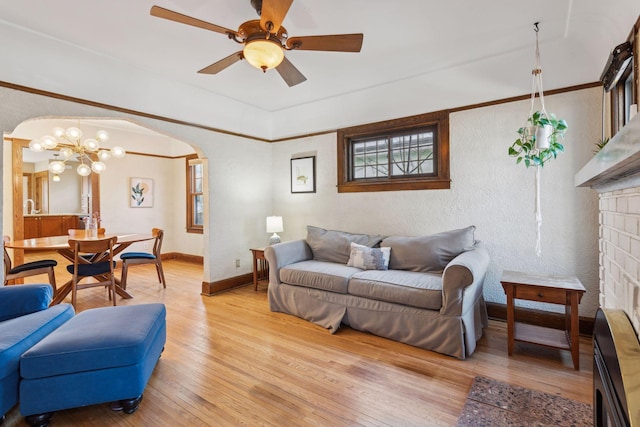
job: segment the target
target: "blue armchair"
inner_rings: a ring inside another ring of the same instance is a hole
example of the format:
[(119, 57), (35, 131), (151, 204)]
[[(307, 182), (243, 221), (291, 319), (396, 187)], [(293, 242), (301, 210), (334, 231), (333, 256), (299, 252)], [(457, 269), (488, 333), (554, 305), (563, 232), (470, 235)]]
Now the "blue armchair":
[(4, 417), (5, 413), (18, 402), (19, 388), (19, 367), (21, 355), (35, 344), (75, 315), (73, 307), (69, 304), (62, 304), (49, 307), (53, 297), (52, 287), (48, 284), (6, 286), (0, 287), (0, 422)]

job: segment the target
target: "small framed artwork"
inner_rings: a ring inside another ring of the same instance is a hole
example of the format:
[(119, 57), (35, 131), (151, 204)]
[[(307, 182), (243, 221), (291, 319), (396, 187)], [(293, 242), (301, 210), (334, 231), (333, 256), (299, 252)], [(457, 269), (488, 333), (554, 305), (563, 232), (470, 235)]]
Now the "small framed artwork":
[(130, 207), (135, 208), (144, 208), (153, 206), (153, 179), (147, 178), (132, 178), (130, 180)]
[(297, 158), (291, 159), (291, 193), (316, 193), (315, 176), (315, 156), (311, 156), (309, 157)]

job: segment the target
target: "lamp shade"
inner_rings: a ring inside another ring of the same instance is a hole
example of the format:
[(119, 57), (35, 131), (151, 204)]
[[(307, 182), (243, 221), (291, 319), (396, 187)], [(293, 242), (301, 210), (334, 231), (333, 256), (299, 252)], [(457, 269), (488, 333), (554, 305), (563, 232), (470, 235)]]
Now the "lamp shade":
[(275, 233), (282, 232), (283, 230), (283, 221), (281, 216), (270, 216), (266, 218), (266, 229), (267, 233)]
[(277, 67), (282, 62), (284, 57), (284, 53), (281, 46), (274, 41), (266, 39), (260, 39), (247, 42), (243, 50), (243, 56), (251, 65), (264, 71)]

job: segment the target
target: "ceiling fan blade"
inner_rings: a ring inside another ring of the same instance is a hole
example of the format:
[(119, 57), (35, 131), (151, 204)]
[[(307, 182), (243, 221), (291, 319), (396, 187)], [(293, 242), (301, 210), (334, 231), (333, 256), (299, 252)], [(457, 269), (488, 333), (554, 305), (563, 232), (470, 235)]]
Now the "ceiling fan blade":
[(150, 15), (157, 17), (184, 24), (193, 26), (223, 34), (236, 34), (236, 31), (197, 19), (195, 18), (154, 5), (150, 11)]
[(306, 77), (285, 57), (284, 58), (280, 65), (276, 69), (277, 71), (290, 88), (291, 87), (306, 81)]
[[(273, 33), (277, 33), (293, 1), (294, 0), (263, 0), (262, 2), (260, 26), (264, 30)], [(268, 23), (271, 22), (273, 27), (269, 29)]]
[(243, 59), (242, 51), (238, 51), (221, 60), (218, 61), (198, 71), (198, 73), (205, 74), (216, 74), (237, 62)]
[(292, 37), (289, 38), (286, 43), (288, 48), (292, 49), (301, 50), (329, 51), (350, 52), (360, 52), (363, 41), (363, 34), (343, 34), (339, 35), (328, 35), (314, 36)]

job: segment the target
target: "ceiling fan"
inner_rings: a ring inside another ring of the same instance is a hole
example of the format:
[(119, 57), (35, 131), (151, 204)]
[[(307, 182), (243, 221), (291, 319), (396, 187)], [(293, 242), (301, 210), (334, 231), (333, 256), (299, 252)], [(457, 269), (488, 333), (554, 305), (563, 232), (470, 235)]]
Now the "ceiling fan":
[(303, 82), (307, 79), (284, 55), (284, 50), (301, 50), (351, 52), (360, 52), (363, 40), (363, 34), (349, 34), (289, 37), (287, 30), (281, 24), (294, 0), (250, 0), (253, 7), (257, 12), (261, 19), (247, 21), (241, 24), (237, 31), (229, 29), (154, 5), (150, 11), (150, 15), (185, 24), (227, 35), (229, 39), (244, 45), (243, 49), (228, 56), (202, 69), (197, 73), (210, 74), (216, 74), (240, 60), (245, 59), (252, 65), (266, 72), (274, 67), (287, 84), (291, 87)]

